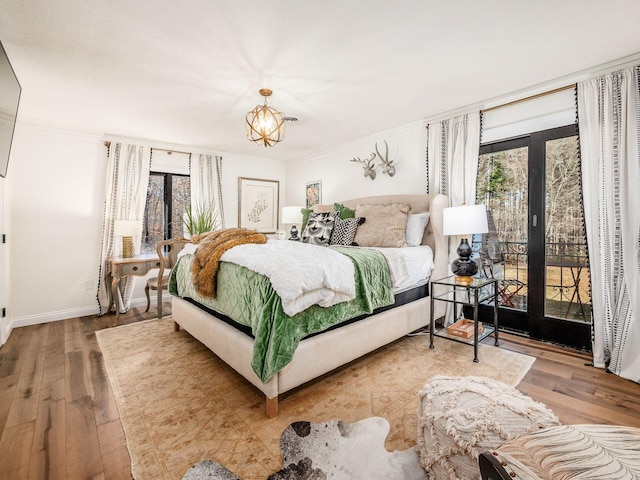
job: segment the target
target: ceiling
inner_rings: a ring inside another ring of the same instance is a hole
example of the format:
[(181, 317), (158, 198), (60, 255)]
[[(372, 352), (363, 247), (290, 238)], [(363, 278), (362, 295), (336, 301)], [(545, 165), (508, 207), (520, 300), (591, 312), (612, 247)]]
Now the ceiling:
[[(640, 52), (639, 0), (540, 0), (525, 2), (510, 0), (232, 0), (0, 0), (0, 37), (23, 88), (20, 110), (20, 121), (83, 132), (112, 134), (229, 152), (287, 160), (304, 158), (362, 137), (514, 92)], [(257, 91), (264, 86), (274, 91), (269, 104), (300, 121), (289, 122), (285, 141), (271, 148), (261, 147), (246, 140), (244, 114), (263, 101)]]

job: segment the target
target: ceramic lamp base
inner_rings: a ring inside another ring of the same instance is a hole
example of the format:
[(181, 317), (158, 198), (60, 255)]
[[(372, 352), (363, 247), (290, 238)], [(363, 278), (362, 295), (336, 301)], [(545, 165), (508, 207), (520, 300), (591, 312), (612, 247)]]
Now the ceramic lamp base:
[(295, 225), (292, 225), (290, 232), (290, 236), (289, 240), (296, 241), (300, 241), (300, 239), (298, 236), (298, 231)]
[(124, 236), (122, 239), (122, 256), (125, 258), (129, 258), (134, 256), (134, 250), (133, 237), (129, 236)]

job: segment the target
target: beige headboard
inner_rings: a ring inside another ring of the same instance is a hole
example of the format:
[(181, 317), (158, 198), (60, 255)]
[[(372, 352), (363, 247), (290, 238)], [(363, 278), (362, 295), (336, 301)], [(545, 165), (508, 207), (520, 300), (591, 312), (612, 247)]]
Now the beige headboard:
[(355, 210), (357, 204), (375, 204), (382, 205), (401, 204), (409, 206), (410, 210), (409, 213), (414, 213), (430, 212), (430, 219), (424, 234), (422, 242), (423, 245), (428, 245), (435, 251), (436, 247), (435, 234), (442, 236), (442, 209), (448, 207), (448, 200), (446, 196), (442, 195), (435, 195), (425, 194), (423, 195), (389, 195), (365, 197), (338, 202), (348, 207)]
[(422, 242), (423, 245), (428, 245), (434, 250), (434, 257), (435, 269), (432, 274), (432, 278), (442, 278), (448, 274), (448, 238), (443, 235), (443, 210), (449, 206), (448, 197), (440, 194), (406, 195), (388, 195), (364, 197), (342, 201), (340, 203), (350, 208), (355, 210), (357, 204), (377, 204), (381, 205), (402, 204), (409, 206), (410, 210), (409, 213), (415, 213), (430, 212), (430, 219), (424, 234)]

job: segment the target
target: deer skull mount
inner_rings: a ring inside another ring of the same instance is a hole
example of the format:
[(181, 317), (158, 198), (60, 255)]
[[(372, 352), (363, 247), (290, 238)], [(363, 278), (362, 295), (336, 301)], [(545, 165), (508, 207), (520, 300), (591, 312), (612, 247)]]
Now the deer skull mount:
[(369, 177), (372, 181), (376, 178), (376, 174), (374, 161), (377, 153), (373, 152), (368, 159), (363, 160), (359, 157), (355, 157), (349, 161), (354, 162), (363, 163), (364, 175), (365, 177)]
[(376, 174), (375, 167), (376, 169), (375, 160), (377, 156), (382, 163), (378, 164), (382, 167), (382, 173), (392, 178), (395, 174), (395, 161), (389, 159), (389, 148), (386, 140), (384, 141), (385, 147), (385, 152), (384, 156), (380, 153), (376, 141), (375, 148), (375, 152), (371, 153), (369, 158), (364, 160), (359, 157), (355, 157), (349, 161), (354, 162), (361, 163), (364, 171), (364, 176), (368, 177), (372, 180), (376, 179)]
[(376, 152), (382, 163), (378, 164), (382, 167), (382, 172), (392, 178), (395, 174), (395, 167), (394, 165), (395, 161), (388, 159), (389, 155), (389, 149), (386, 140), (384, 141), (385, 147), (385, 153), (384, 158), (380, 153), (377, 146), (377, 141), (375, 147)]

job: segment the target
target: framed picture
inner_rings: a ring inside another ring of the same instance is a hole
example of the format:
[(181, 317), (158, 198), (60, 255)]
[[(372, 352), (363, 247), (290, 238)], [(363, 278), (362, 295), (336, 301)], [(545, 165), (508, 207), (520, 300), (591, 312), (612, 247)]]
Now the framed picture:
[(275, 233), (278, 227), (279, 217), (279, 181), (239, 177), (239, 181), (238, 190), (239, 194), (238, 211), (238, 226), (242, 228), (254, 229), (262, 233)]
[(321, 204), (321, 181), (313, 181), (306, 184), (306, 195), (305, 193), (306, 201), (306, 208), (308, 209), (317, 204)]

